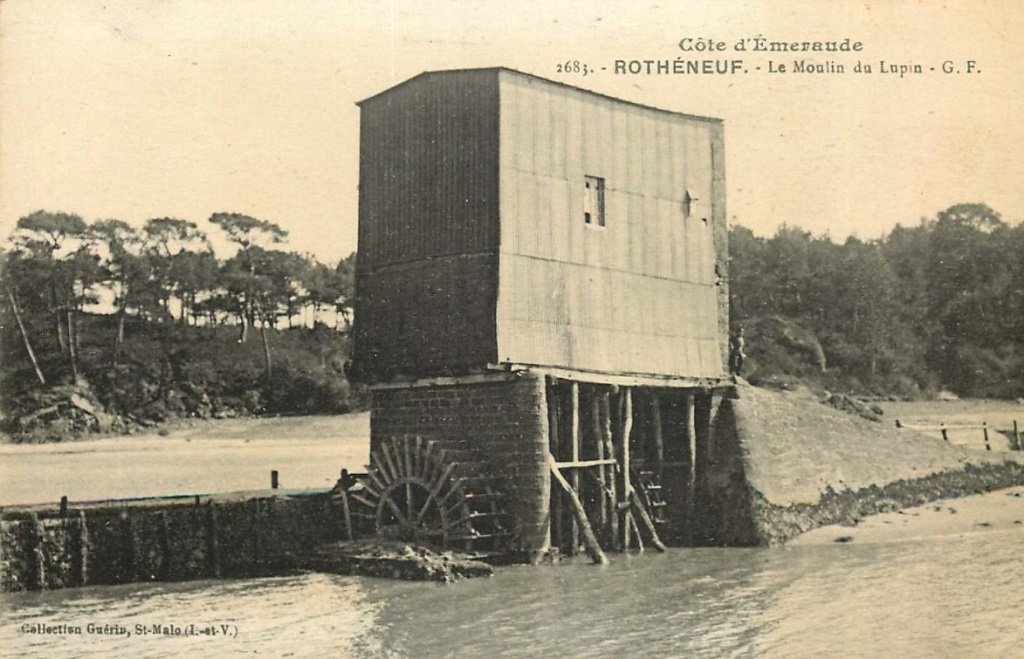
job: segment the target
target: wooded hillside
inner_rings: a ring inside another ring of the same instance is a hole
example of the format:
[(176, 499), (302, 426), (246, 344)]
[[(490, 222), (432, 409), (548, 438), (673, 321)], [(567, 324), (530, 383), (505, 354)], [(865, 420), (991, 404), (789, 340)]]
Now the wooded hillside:
[[(140, 230), (118, 220), (87, 221), (73, 214), (40, 211), (21, 218), (0, 258), (0, 403), (8, 431), (47, 439), (106, 429), (120, 430), (177, 417), (275, 413), (325, 413), (346, 411), (361, 402), (348, 386), (344, 373), (354, 301), (355, 253), (331, 266), (282, 248), (288, 233), (273, 223), (230, 212), (211, 215), (208, 230), (222, 233), (236, 248), (228, 259), (215, 256), (205, 229), (193, 222), (172, 218), (150, 219)], [(880, 240), (849, 238), (841, 243), (786, 225), (766, 239), (741, 226), (731, 227), (729, 277), (733, 328), (745, 326), (748, 358), (743, 374), (756, 384), (797, 384), (861, 395), (919, 397), (947, 389), (962, 396), (1024, 397), (1024, 225), (1006, 223), (997, 212), (982, 204), (960, 204), (912, 227), (898, 226)]]
[(760, 238), (741, 226), (733, 227), (730, 235), (732, 324), (746, 324), (749, 378), (755, 382), (802, 380), (838, 391), (861, 394), (915, 396), (945, 388), (962, 396), (1015, 398), (1024, 396), (1024, 225), (1006, 223), (996, 211), (982, 204), (960, 204), (939, 212), (936, 217), (910, 227), (898, 225), (882, 239), (867, 241), (851, 238), (840, 244), (794, 227), (782, 227), (771, 238)]
[(115, 430), (181, 416), (228, 416), (257, 413), (305, 413), (346, 411), (352, 404), (343, 372), (354, 293), (354, 254), (329, 267), (310, 256), (278, 249), (288, 233), (273, 223), (233, 213), (217, 213), (209, 218), (210, 229), (222, 232), (237, 249), (228, 259), (216, 258), (206, 231), (193, 222), (172, 218), (151, 219), (139, 230), (120, 220), (87, 222), (77, 215), (39, 211), (20, 219), (2, 259), (2, 368), (0, 372), (0, 401), (10, 431), (57, 437), (114, 426)]

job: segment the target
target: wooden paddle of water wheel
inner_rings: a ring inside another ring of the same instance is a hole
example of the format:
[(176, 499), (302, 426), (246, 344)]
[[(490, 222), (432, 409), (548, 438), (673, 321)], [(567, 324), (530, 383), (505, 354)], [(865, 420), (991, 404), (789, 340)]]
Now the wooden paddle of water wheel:
[(454, 478), (458, 464), (447, 459), (445, 451), (434, 442), (418, 437), (400, 437), (384, 442), (380, 449), (372, 453), (366, 475), (348, 493), (359, 505), (352, 513), (368, 521), (378, 536), (462, 551), (483, 558), (496, 558), (507, 553), (507, 542), (511, 535), (508, 529), (508, 516), (504, 509), (504, 496), (490, 479), (479, 477)]

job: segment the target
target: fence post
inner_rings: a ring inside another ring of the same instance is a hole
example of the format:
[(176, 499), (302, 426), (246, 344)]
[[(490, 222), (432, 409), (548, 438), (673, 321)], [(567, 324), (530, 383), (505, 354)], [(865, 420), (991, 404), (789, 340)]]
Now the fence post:
[(279, 485), (279, 474), (278, 470), (271, 470), (271, 489), (278, 489)]
[(943, 439), (947, 442), (949, 442), (948, 433), (947, 435), (947, 430), (944, 423), (940, 423), (940, 428)]
[(991, 451), (991, 447), (989, 441), (989, 435), (987, 426), (987, 422), (983, 422), (982, 427), (983, 430), (985, 447), (987, 451)]
[(1017, 420), (1013, 420), (1013, 437), (1014, 441), (1015, 449), (1019, 451), (1024, 450), (1021, 444), (1021, 439)]

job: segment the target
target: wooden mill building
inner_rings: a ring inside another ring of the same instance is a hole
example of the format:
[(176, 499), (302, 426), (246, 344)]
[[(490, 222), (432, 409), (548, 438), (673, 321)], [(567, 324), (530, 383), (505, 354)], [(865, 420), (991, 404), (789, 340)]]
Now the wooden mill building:
[[(408, 507), (422, 508), (430, 489), (448, 487), (426, 469), (425, 445), (443, 446), (452, 477), (465, 484), (484, 481), (490, 497), (504, 496), (500, 509), (467, 509), (465, 517), (504, 516), (502, 522), (464, 527), (448, 511), (448, 538), (507, 534), (513, 547), (536, 559), (552, 546), (571, 553), (578, 549), (589, 524), (603, 549), (629, 547), (653, 538), (629, 499), (641, 499), (663, 538), (682, 543), (699, 541), (701, 463), (707, 451), (714, 396), (726, 386), (728, 307), (723, 125), (720, 120), (644, 106), (504, 68), (426, 72), (361, 102), (359, 234), (353, 375), (372, 385), (371, 450), (380, 466), (376, 491), (415, 474), (426, 494), (406, 492)], [(406, 518), (391, 502), (379, 505), (385, 518)]]

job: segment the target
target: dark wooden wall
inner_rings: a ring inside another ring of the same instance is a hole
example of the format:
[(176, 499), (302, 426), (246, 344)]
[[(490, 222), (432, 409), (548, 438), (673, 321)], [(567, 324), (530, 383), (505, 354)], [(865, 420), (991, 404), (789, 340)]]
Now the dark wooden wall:
[(414, 376), (466, 372), (496, 361), (495, 316), (498, 274), (498, 95), (496, 70), (427, 73), (361, 103), (359, 232), (354, 366), (357, 379), (378, 380), (401, 374)]
[(431, 73), (416, 78), (361, 103), (359, 238), (359, 268), (366, 269), (424, 258), (497, 249), (498, 239), (498, 105), (497, 72), (493, 70)]

